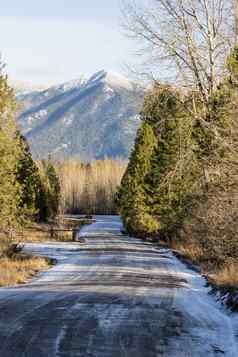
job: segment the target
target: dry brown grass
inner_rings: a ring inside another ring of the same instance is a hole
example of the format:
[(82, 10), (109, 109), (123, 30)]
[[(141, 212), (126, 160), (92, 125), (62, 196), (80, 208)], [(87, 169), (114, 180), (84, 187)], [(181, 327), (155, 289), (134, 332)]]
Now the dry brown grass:
[[(231, 258), (226, 260), (222, 265), (218, 264), (217, 263), (216, 259), (211, 259), (207, 254), (199, 245), (194, 244), (190, 244), (186, 245), (178, 242), (172, 244), (172, 248), (175, 252), (179, 253), (182, 257), (195, 264), (198, 264), (201, 268), (203, 273), (207, 275), (210, 281), (214, 284), (219, 287), (238, 287), (238, 262)], [(221, 258), (218, 255), (217, 259), (220, 263)]]
[(237, 235), (238, 229), (238, 214), (237, 175), (232, 176), (231, 169), (226, 181), (225, 180), (209, 189), (203, 197), (198, 198), (195, 204), (188, 213), (178, 234), (172, 240), (172, 247), (191, 261), (200, 265), (203, 272), (210, 278), (212, 282), (219, 286), (235, 287), (238, 286), (238, 239)]
[(230, 263), (232, 264), (228, 265), (216, 272), (212, 275), (211, 276), (212, 281), (214, 281), (217, 286), (224, 287), (237, 287), (238, 285), (238, 263)]
[[(81, 221), (74, 219), (62, 219), (60, 223), (56, 222), (52, 224), (41, 223), (43, 224), (32, 223), (31, 227), (18, 234), (15, 238), (15, 242), (9, 240), (4, 234), (0, 234), (0, 286), (8, 286), (25, 283), (39, 272), (48, 269), (52, 262), (48, 259), (39, 257), (34, 257), (24, 253), (14, 254), (12, 253), (11, 244), (21, 241), (26, 242), (34, 242), (57, 241), (72, 241), (72, 229), (82, 225), (91, 223), (91, 220), (87, 219)], [(70, 231), (56, 232), (52, 238), (50, 230), (53, 226), (54, 229), (68, 229)]]
[(195, 245), (191, 244), (186, 245), (178, 242), (173, 242), (171, 245), (171, 247), (174, 251), (179, 253), (180, 254), (185, 258), (189, 259), (191, 262), (196, 263), (201, 263), (202, 257), (203, 257), (203, 253), (202, 249)]
[[(13, 254), (10, 248), (12, 242), (7, 237), (2, 234), (0, 237), (0, 286), (7, 286), (25, 283), (27, 281), (40, 271), (45, 270), (52, 264), (47, 258), (35, 257), (21, 253), (17, 254)], [(15, 238), (15, 242), (19, 241), (28, 242), (62, 241), (66, 242), (68, 241), (72, 241), (72, 231), (57, 232), (52, 236), (50, 232), (51, 224), (37, 224), (35, 223), (29, 228), (25, 230)], [(53, 225), (54, 228), (71, 229), (84, 223), (73, 220), (62, 221), (60, 227), (58, 223)]]
[(63, 232), (55, 232), (53, 236), (51, 235), (49, 226), (44, 224), (40, 224), (42, 225), (37, 225), (33, 228), (24, 230), (22, 240), (25, 242), (42, 242), (51, 241), (68, 242), (72, 241), (72, 233), (71, 231)]
[(18, 284), (22, 284), (26, 282), (40, 271), (48, 269), (51, 264), (50, 261), (44, 258), (37, 257), (33, 257), (24, 254), (20, 254), (10, 258), (8, 257), (4, 257), (0, 258), (0, 286), (9, 286)]
[[(55, 222), (51, 224), (47, 223), (35, 223), (30, 225), (32, 226), (25, 228), (22, 235), (21, 240), (25, 242), (39, 242), (50, 241), (69, 242), (73, 240), (72, 233), (73, 229), (78, 229), (83, 225), (92, 223), (92, 219), (85, 219), (67, 218), (63, 218), (59, 222)], [(54, 233), (52, 234), (51, 230), (53, 227)]]

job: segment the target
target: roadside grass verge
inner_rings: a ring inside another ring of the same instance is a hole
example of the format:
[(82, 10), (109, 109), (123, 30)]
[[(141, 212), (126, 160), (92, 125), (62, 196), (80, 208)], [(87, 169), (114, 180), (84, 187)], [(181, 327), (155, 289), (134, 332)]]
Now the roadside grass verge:
[(192, 263), (199, 267), (202, 274), (206, 277), (207, 281), (211, 287), (211, 293), (216, 296), (217, 301), (218, 300), (225, 306), (234, 312), (238, 312), (238, 263), (236, 259), (226, 257), (221, 264), (222, 257), (220, 255), (218, 259), (212, 259), (208, 256), (207, 251), (205, 255), (203, 250), (195, 244), (186, 245), (181, 243), (176, 242), (176, 243), (173, 242), (171, 247), (175, 253), (176, 256), (183, 261), (188, 264)]
[(1, 234), (0, 237), (0, 287), (9, 286), (18, 284), (22, 284), (26, 282), (39, 272), (46, 270), (52, 265), (52, 261), (49, 259), (41, 257), (34, 257), (30, 255), (21, 252), (17, 253), (14, 253), (11, 248), (9, 241), (5, 236)]
[(48, 269), (52, 264), (52, 260), (42, 257), (38, 257), (29, 255), (22, 252), (16, 253), (12, 250), (12, 244), (20, 242), (28, 243), (31, 242), (47, 242), (51, 241), (66, 242), (72, 242), (73, 238), (73, 230), (77, 229), (86, 224), (92, 223), (92, 219), (87, 219), (87, 218), (78, 220), (68, 218), (70, 219), (65, 219), (60, 222), (42, 223), (41, 224), (35, 223), (28, 227), (18, 234), (11, 240), (3, 234), (0, 234), (0, 287), (9, 286), (26, 283), (28, 281), (38, 273)]
[[(57, 231), (55, 230), (60, 228), (56, 225), (51, 225), (44, 223), (40, 223), (42, 224), (35, 224), (30, 226), (32, 227), (25, 228), (22, 234), (21, 240), (25, 242), (40, 242), (53, 241), (64, 242), (68, 242), (72, 241), (72, 231)], [(61, 227), (61, 229), (65, 229), (63, 228)]]
[(207, 277), (210, 282), (218, 287), (226, 288), (231, 288), (238, 287), (238, 262), (234, 262), (227, 260), (223, 265), (217, 264), (216, 260), (212, 259), (208, 256), (204, 256), (204, 251), (199, 247), (195, 245), (189, 244), (191, 245), (186, 245), (179, 243), (172, 243), (171, 248), (182, 257), (187, 260), (199, 266), (201, 270)]
[(238, 287), (238, 263), (234, 263), (232, 264), (224, 267), (217, 271), (214, 275), (214, 278), (212, 274), (211, 276), (211, 280), (213, 280), (213, 277), (215, 282), (218, 287), (229, 287), (231, 288)]
[(24, 229), (21, 239), (25, 242), (43, 242), (48, 241), (69, 242), (73, 242), (73, 231), (79, 229), (83, 226), (87, 224), (91, 224), (94, 220), (87, 218), (78, 219), (74, 218), (66, 218), (58, 222), (44, 223), (37, 223), (31, 224), (31, 226)]
[(25, 283), (38, 273), (38, 272), (46, 270), (52, 265), (50, 260), (45, 258), (37, 257), (30, 256), (25, 254), (19, 253), (14, 256), (10, 257), (5, 256), (0, 258), (0, 287), (8, 286)]
[(201, 267), (201, 271), (206, 275), (209, 281), (215, 286), (229, 289), (233, 288), (238, 290), (238, 239), (237, 235), (238, 229), (238, 206), (237, 185), (227, 185), (224, 184), (209, 190), (205, 198), (198, 200), (185, 219), (181, 227), (171, 239), (171, 245), (173, 249), (187, 259)]

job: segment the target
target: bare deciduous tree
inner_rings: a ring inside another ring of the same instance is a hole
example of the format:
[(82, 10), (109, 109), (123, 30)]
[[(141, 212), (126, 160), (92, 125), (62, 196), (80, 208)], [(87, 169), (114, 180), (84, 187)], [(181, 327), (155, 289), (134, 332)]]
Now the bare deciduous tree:
[(115, 194), (125, 171), (127, 163), (123, 160), (117, 159), (119, 160), (108, 159), (96, 161), (89, 164), (84, 164), (76, 159), (72, 159), (62, 162), (58, 166), (58, 172), (61, 183), (61, 196), (62, 200), (61, 205), (61, 213), (70, 213), (111, 214), (115, 212)]
[(150, 0), (150, 6), (142, 7), (141, 8), (132, 1), (128, 0), (124, 4), (123, 10), (126, 27), (131, 35), (144, 42), (143, 53), (156, 65), (155, 70), (160, 79), (169, 76), (169, 81), (182, 82), (184, 86), (195, 86), (198, 90), (205, 105), (207, 105), (223, 71), (226, 55), (229, 51), (233, 34), (229, 26), (226, 21), (228, 16), (233, 15), (233, 6), (232, 1), (224, 0)]

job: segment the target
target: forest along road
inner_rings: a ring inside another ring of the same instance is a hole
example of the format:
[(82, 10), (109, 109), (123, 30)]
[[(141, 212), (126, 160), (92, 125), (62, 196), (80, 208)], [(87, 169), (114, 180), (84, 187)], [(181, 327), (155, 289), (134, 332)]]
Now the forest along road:
[(204, 281), (198, 274), (189, 270), (172, 255), (171, 251), (159, 247), (155, 245), (121, 235), (122, 224), (119, 217), (109, 217), (99, 216), (93, 225), (85, 227), (79, 234), (85, 238), (85, 243), (69, 243), (27, 244), (24, 250), (38, 255), (56, 258), (58, 263), (48, 271), (41, 274), (30, 283), (22, 286), (0, 289), (0, 357), (45, 357), (49, 356), (72, 357), (148, 357), (152, 356), (181, 357), (238, 356), (237, 346), (231, 320), (219, 307), (208, 294)]

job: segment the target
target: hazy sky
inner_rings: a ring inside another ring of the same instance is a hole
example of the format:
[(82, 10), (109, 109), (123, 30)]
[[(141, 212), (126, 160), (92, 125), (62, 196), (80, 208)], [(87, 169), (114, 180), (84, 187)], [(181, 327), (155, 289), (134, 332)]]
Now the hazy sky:
[(133, 45), (123, 34), (121, 26), (120, 0), (42, 0), (38, 1), (30, 0), (0, 0), (0, 31), (1, 35), (0, 50), (4, 61), (7, 65), (7, 71), (11, 80), (24, 82), (35, 85), (45, 85), (58, 83), (79, 77), (83, 74), (87, 76), (101, 69), (118, 71), (122, 71), (125, 63), (132, 61)]

